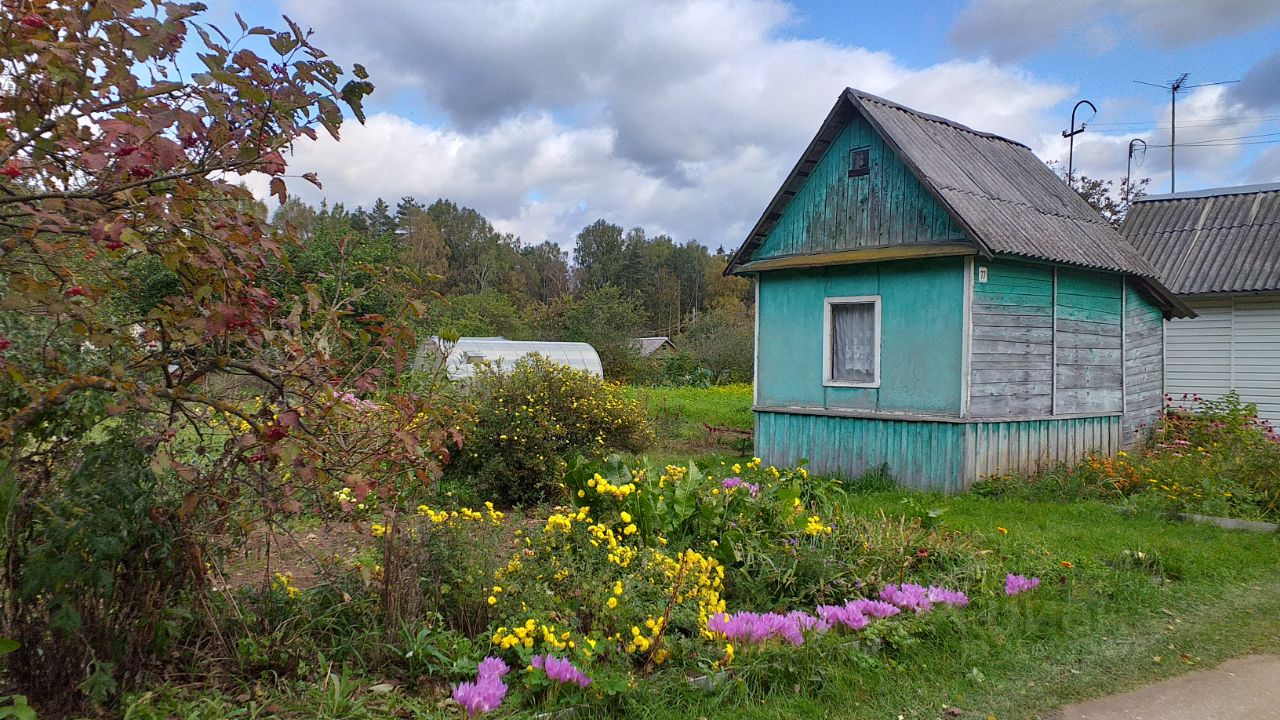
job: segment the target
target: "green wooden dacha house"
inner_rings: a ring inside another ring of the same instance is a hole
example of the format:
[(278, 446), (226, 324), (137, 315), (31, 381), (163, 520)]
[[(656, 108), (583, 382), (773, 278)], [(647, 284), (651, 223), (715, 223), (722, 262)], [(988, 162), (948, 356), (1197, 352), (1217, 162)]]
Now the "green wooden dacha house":
[(1162, 319), (1194, 315), (1158, 281), (1155, 270), (1026, 146), (848, 88), (729, 264), (728, 273), (754, 276), (757, 282), (755, 415), (757, 455), (784, 466), (806, 458), (812, 470), (856, 476), (885, 464), (899, 482), (919, 488), (958, 492), (985, 475), (1032, 470), (1048, 462), (1075, 459), (1092, 450), (1110, 454), (1135, 441), (1157, 416), (1163, 400)]

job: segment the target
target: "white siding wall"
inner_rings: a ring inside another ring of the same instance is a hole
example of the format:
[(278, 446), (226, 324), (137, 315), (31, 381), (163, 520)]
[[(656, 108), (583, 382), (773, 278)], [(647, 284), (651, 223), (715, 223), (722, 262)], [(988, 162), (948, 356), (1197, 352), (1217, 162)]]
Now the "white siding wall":
[(1246, 401), (1257, 403), (1260, 415), (1270, 420), (1275, 424), (1280, 423), (1280, 297), (1239, 297), (1234, 299), (1234, 338), (1232, 347), (1233, 365), (1233, 384)]
[(1207, 398), (1219, 398), (1234, 386), (1246, 402), (1257, 403), (1261, 417), (1280, 424), (1280, 296), (1264, 297), (1232, 297), (1189, 300), (1188, 304), (1199, 314), (1198, 318), (1169, 321), (1166, 330), (1166, 391), (1177, 403), (1183, 394), (1198, 394)]

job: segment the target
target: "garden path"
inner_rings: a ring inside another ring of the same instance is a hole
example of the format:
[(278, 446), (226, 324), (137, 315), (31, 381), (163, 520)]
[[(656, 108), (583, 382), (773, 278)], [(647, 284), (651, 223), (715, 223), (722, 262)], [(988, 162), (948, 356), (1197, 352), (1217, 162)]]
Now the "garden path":
[(1066, 707), (1053, 720), (1280, 720), (1280, 655), (1253, 655), (1229, 661), (1214, 669), (1195, 672), (1166, 680), (1138, 690)]

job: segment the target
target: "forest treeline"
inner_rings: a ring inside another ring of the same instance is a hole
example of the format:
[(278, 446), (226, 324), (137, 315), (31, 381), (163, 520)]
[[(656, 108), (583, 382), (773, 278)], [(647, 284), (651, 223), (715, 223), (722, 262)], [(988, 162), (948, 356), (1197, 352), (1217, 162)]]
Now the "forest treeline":
[[(753, 292), (750, 280), (722, 275), (730, 256), (722, 248), (714, 252), (702, 244), (598, 220), (578, 231), (570, 252), (550, 240), (535, 244), (496, 229), (480, 212), (442, 198), (428, 205), (407, 196), (393, 207), (380, 198), (368, 209), (339, 204), (312, 206), (292, 196), (270, 215), (274, 226), (292, 225), (302, 243), (284, 251), (294, 273), (286, 278), (294, 294), (311, 293), (312, 302), (341, 297), (353, 299), (358, 312), (391, 316), (404, 301), (420, 303), (424, 311), (415, 324), (418, 337), (499, 336), (511, 339), (581, 341), (597, 347), (610, 379), (634, 382), (714, 382), (749, 381), (752, 368)], [(631, 342), (634, 337), (670, 336), (678, 349), (674, 356), (658, 360), (639, 358)]]

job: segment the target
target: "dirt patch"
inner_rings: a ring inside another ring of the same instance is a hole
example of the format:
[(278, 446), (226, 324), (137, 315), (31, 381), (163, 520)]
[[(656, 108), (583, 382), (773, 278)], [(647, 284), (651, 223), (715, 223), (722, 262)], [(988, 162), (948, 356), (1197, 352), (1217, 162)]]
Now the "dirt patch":
[(373, 546), (373, 540), (368, 533), (366, 524), (343, 523), (327, 524), (308, 529), (288, 530), (276, 527), (261, 527), (250, 532), (243, 543), (229, 552), (224, 577), (217, 583), (221, 588), (234, 589), (268, 583), (276, 572), (292, 574), (294, 583), (299, 588), (309, 588), (319, 583), (326, 567), (333, 567), (335, 557), (348, 559)]

